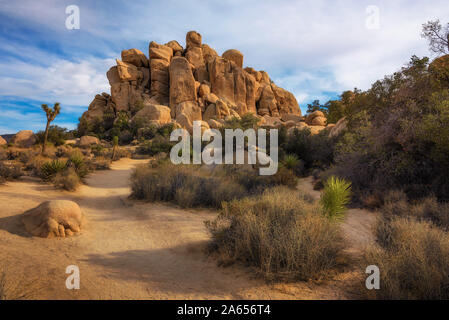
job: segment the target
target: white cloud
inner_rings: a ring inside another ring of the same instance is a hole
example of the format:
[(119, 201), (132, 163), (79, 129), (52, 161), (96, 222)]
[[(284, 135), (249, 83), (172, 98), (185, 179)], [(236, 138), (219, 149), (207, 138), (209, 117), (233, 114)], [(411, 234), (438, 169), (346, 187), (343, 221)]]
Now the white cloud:
[(67, 105), (82, 105), (87, 106), (93, 98), (95, 94), (104, 91), (109, 92), (109, 85), (105, 74), (109, 67), (114, 64), (113, 59), (107, 59), (87, 58), (76, 62), (61, 59), (55, 60), (48, 66), (41, 66), (16, 60), (0, 62), (1, 75), (0, 76), (0, 95), (4, 95), (21, 96), (30, 99), (40, 100), (52, 102), (57, 101)]
[[(245, 54), (244, 64), (267, 71), (278, 84), (293, 92), (301, 104), (316, 99), (326, 99), (329, 92), (339, 92), (356, 87), (366, 89), (376, 80), (399, 69), (413, 54), (428, 55), (426, 41), (420, 38), (421, 24), (438, 17), (443, 21), (449, 21), (449, 7), (446, 0), (435, 0), (431, 2), (398, 0), (340, 1), (309, 0), (299, 1), (238, 0), (222, 1), (134, 1), (128, 4), (109, 2), (78, 1), (81, 15), (81, 28), (79, 32), (68, 32), (65, 28), (65, 5), (48, 0), (41, 2), (28, 0), (19, 2), (1, 1), (0, 12), (10, 16), (18, 17), (43, 28), (54, 31), (53, 40), (66, 44), (68, 40), (79, 48), (86, 48), (85, 53), (100, 46), (96, 41), (88, 41), (81, 36), (86, 34), (99, 40), (110, 44), (111, 48), (104, 57), (112, 57), (111, 52), (134, 46), (147, 52), (145, 43), (154, 40), (163, 43), (176, 38), (183, 45), (186, 31), (198, 30), (203, 36), (203, 41), (216, 49), (220, 53), (229, 48), (237, 48)], [(0, 62), (0, 94), (13, 94), (76, 105), (87, 105), (97, 92), (109, 90), (104, 72), (113, 64), (113, 60), (88, 57), (82, 52), (77, 52), (78, 60), (47, 57), (51, 64), (45, 64), (45, 54), (41, 51), (36, 53), (36, 59), (42, 63)], [(380, 30), (370, 30), (365, 27), (367, 5), (377, 5), (380, 11)], [(28, 60), (33, 49), (21, 50), (11, 43), (8, 52), (19, 54)], [(0, 49), (7, 44), (0, 44)]]

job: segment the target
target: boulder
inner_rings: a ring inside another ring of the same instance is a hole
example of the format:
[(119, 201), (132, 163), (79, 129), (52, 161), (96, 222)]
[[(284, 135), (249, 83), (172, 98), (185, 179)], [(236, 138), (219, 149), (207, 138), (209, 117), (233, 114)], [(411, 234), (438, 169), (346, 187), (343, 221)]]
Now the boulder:
[(216, 51), (206, 44), (202, 44), (201, 49), (202, 47), (203, 56), (205, 63), (208, 63), (218, 56), (218, 54)]
[(181, 103), (190, 101), (193, 102), (197, 101), (196, 85), (192, 70), (190, 65), (186, 58), (182, 57), (174, 57), (170, 64), (169, 72), (170, 76), (170, 88), (169, 95), (170, 107), (172, 110)]
[(143, 78), (143, 75), (136, 66), (129, 63), (123, 62), (117, 59), (116, 60), (117, 66), (117, 70), (120, 81), (137, 81), (142, 78)]
[(117, 66), (112, 66), (107, 72), (107, 76), (110, 86), (121, 81), (119, 74), (118, 75), (118, 70)]
[(210, 128), (213, 129), (220, 129), (223, 125), (222, 123), (218, 122), (219, 121), (213, 119), (210, 119), (206, 122), (208, 123)]
[(171, 111), (169, 107), (161, 105), (157, 105), (151, 104), (146, 103), (142, 109), (137, 112), (133, 119), (141, 118), (152, 122), (157, 125), (161, 125), (166, 124), (171, 122), (171, 114), (170, 116)]
[(281, 128), (279, 127), (283, 124), (282, 123), (279, 117), (273, 117), (266, 115), (264, 116), (263, 117), (263, 121), (262, 119), (263, 125), (264, 127), (275, 128)]
[(129, 49), (127, 50), (122, 50), (121, 55), (122, 61), (133, 65), (137, 67), (148, 67), (149, 63), (147, 58), (144, 53), (137, 49)]
[(199, 88), (199, 92), (198, 92), (200, 97), (205, 97), (209, 95), (210, 93), (210, 87), (209, 85), (202, 83), (204, 84), (201, 84)]
[(311, 124), (313, 126), (326, 126), (326, 121), (328, 120), (324, 117), (318, 116), (320, 117), (316, 117), (312, 119)]
[(325, 129), (327, 128), (324, 126), (311, 126), (309, 127), (312, 135), (318, 134), (320, 132)]
[(334, 137), (340, 135), (347, 127), (347, 122), (345, 117), (344, 117), (340, 119), (339, 119), (335, 125), (331, 128), (329, 133), (329, 137)]
[(189, 31), (186, 35), (186, 49), (188, 50), (194, 47), (201, 47), (202, 45), (202, 37), (198, 32), (194, 31)]
[(277, 106), (278, 111), (281, 116), (285, 114), (290, 114), (297, 115), (301, 116), (301, 111), (298, 103), (294, 95), (290, 92), (284, 89), (279, 87), (272, 83), (271, 86), (273, 92), (276, 100)]
[(44, 238), (65, 237), (80, 233), (81, 230), (85, 223), (85, 217), (77, 203), (66, 200), (53, 200), (44, 202), (38, 206), (24, 213), (21, 220), (25, 227), (25, 228), (31, 235)]
[(300, 115), (296, 114), (284, 113), (283, 115), (282, 113), (281, 119), (284, 121), (293, 121), (297, 123), (301, 122), (303, 119), (304, 118)]
[(193, 121), (198, 120), (202, 120), (202, 115), (200, 107), (196, 103), (191, 101), (186, 101), (188, 102), (183, 102), (178, 104), (175, 110), (176, 122), (183, 128), (187, 130), (191, 133), (193, 132)]
[(226, 51), (222, 54), (222, 58), (234, 62), (238, 67), (242, 68), (243, 66), (243, 54), (239, 51), (235, 49), (231, 49)]
[(294, 121), (290, 120), (288, 121), (287, 121), (281, 124), (283, 125), (283, 126), (287, 128), (287, 129), (292, 127), (296, 127), (297, 123)]
[(173, 55), (176, 56), (179, 52), (181, 55), (184, 49), (183, 48), (177, 41), (173, 40), (165, 44), (165, 46), (170, 47), (173, 51)]
[(8, 144), (7, 143), (7, 142), (4, 138), (0, 136), (0, 146)]
[(15, 134), (12, 138), (10, 142), (14, 145), (18, 147), (24, 148), (28, 148), (36, 144), (37, 140), (37, 139), (33, 131), (29, 130), (22, 130)]
[[(325, 119), (325, 116), (323, 112), (317, 110), (309, 114), (305, 117), (305, 121), (308, 125), (312, 125), (313, 119), (318, 117), (323, 118)], [(323, 122), (322, 121), (322, 120), (323, 119), (317, 121)], [(320, 125), (326, 125), (324, 124), (326, 123), (322, 124)]]
[(164, 45), (159, 44), (153, 41), (151, 41), (149, 47), (149, 56), (150, 60), (155, 59), (161, 59), (170, 62), (172, 57), (173, 57), (173, 50), (171, 47)]
[(274, 117), (280, 117), (279, 113), (277, 109), (277, 102), (274, 94), (270, 85), (267, 85), (263, 87), (261, 95), (259, 102), (259, 107), (258, 112), (261, 116), (270, 115)]
[(98, 138), (93, 136), (82, 136), (79, 141), (79, 143), (78, 143), (80, 147), (87, 147), (93, 145), (99, 145), (100, 143), (100, 142)]

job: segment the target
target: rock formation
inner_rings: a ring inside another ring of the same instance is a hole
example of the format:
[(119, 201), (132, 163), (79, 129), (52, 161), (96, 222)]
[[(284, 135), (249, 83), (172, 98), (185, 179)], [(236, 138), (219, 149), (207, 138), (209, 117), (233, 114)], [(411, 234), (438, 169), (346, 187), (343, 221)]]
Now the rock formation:
[(23, 130), (21, 131), (20, 131), (14, 135), (10, 142), (17, 147), (28, 148), (34, 145), (37, 141), (37, 139), (33, 131), (29, 130)]
[(100, 140), (96, 137), (92, 136), (82, 136), (79, 140), (77, 144), (81, 147), (88, 147), (92, 145), (98, 145), (100, 144)]
[(293, 94), (275, 85), (265, 71), (257, 71), (250, 67), (243, 68), (244, 64), (243, 54), (235, 49), (225, 51), (222, 56), (203, 42), (200, 34), (192, 30), (186, 34), (186, 47), (184, 48), (176, 41), (171, 41), (165, 44), (159, 44), (153, 41), (149, 45), (148, 59), (142, 51), (136, 49), (122, 50), (121, 60), (116, 59), (117, 65), (110, 68), (107, 75), (111, 88), (110, 93), (97, 94), (80, 120), (89, 123), (100, 120), (107, 130), (112, 127), (121, 112), (126, 112), (129, 117), (142, 117), (155, 124), (163, 124), (169, 122), (176, 122), (182, 127), (190, 129), (193, 121), (200, 120), (208, 121), (224, 119), (229, 116), (240, 116), (250, 112), (260, 117), (273, 117), (277, 119), (299, 121), (301, 113), (298, 103)]
[(6, 145), (7, 143), (7, 142), (1, 135), (0, 138), (0, 147), (2, 145)]
[(66, 200), (54, 200), (44, 202), (38, 206), (24, 213), (22, 218), (22, 222), (29, 233), (35, 236), (47, 238), (60, 237), (65, 237), (79, 233), (82, 227), (85, 223), (85, 218), (79, 206), (75, 202)]

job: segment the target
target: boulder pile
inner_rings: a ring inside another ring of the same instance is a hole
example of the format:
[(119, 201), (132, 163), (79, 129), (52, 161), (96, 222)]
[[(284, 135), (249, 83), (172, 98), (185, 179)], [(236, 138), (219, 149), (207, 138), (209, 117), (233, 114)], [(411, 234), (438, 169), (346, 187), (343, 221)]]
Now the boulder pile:
[[(140, 118), (150, 123), (160, 125), (172, 122), (178, 126), (191, 130), (193, 121), (198, 120), (202, 121), (205, 128), (217, 126), (229, 117), (239, 117), (250, 112), (261, 119), (262, 124), (273, 126), (286, 124), (291, 127), (304, 120), (295, 96), (290, 92), (277, 86), (265, 71), (258, 71), (250, 67), (244, 67), (244, 58), (242, 53), (235, 49), (227, 50), (220, 56), (217, 52), (202, 41), (202, 36), (193, 30), (186, 34), (185, 47), (175, 41), (170, 41), (165, 44), (159, 44), (153, 41), (149, 43), (148, 57), (138, 49), (122, 50), (121, 60), (116, 59), (116, 65), (110, 68), (107, 75), (111, 88), (110, 93), (97, 94), (80, 120), (86, 123), (100, 122), (106, 130), (112, 128), (115, 122), (121, 119), (120, 114), (125, 114), (130, 121)], [(310, 123), (321, 126), (325, 124), (325, 119), (318, 118)]]

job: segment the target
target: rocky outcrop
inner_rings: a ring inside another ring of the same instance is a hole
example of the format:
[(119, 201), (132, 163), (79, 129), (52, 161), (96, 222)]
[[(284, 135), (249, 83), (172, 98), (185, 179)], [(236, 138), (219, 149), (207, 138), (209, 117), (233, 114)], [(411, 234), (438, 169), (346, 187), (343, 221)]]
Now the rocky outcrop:
[(0, 136), (0, 146), (8, 144), (7, 143), (7, 142), (4, 138)]
[(326, 126), (327, 120), (323, 112), (319, 111), (315, 111), (306, 116), (305, 121), (308, 125), (315, 126)]
[(167, 106), (150, 104), (146, 104), (141, 110), (137, 112), (133, 119), (141, 118), (151, 123), (159, 126), (171, 122), (171, 110)]
[(79, 233), (85, 222), (85, 217), (77, 203), (66, 200), (55, 200), (44, 202), (37, 207), (25, 212), (21, 219), (26, 229), (31, 235), (45, 238), (64, 237), (73, 235)]
[(80, 147), (87, 147), (92, 145), (96, 145), (100, 144), (100, 140), (96, 137), (92, 136), (82, 136), (79, 141), (78, 144)]
[[(104, 93), (96, 95), (80, 120), (89, 123), (99, 121), (108, 122), (103, 126), (107, 131), (121, 112), (127, 112), (129, 120), (135, 117), (136, 105), (155, 106), (169, 107), (172, 120), (180, 121), (181, 126), (190, 127), (190, 121), (215, 118), (220, 120), (233, 115), (241, 116), (247, 113), (252, 113), (261, 117), (266, 116), (286, 119), (290, 116), (301, 117), (301, 111), (293, 94), (275, 85), (265, 71), (258, 71), (249, 67), (244, 68), (244, 55), (236, 49), (226, 50), (220, 57), (214, 49), (202, 42), (202, 36), (193, 30), (186, 34), (185, 49), (175, 39), (164, 44), (159, 44), (153, 41), (149, 45), (148, 58), (138, 49), (122, 50), (121, 60), (116, 59), (116, 66), (111, 67), (106, 74), (111, 88), (110, 94)], [(167, 121), (165, 112), (151, 112), (146, 113), (151, 119), (161, 124)], [(157, 120), (157, 116), (164, 117)]]
[(14, 135), (10, 142), (17, 147), (26, 148), (28, 148), (36, 144), (37, 140), (37, 139), (33, 131), (29, 130), (24, 130), (20, 131)]
[(347, 121), (345, 117), (344, 117), (340, 119), (339, 119), (337, 123), (333, 126), (331, 128), (329, 132), (329, 136), (332, 137), (334, 137), (340, 135), (347, 127)]

